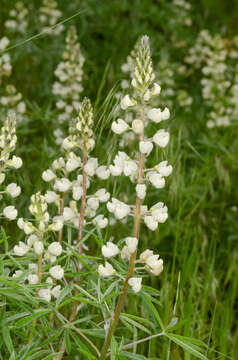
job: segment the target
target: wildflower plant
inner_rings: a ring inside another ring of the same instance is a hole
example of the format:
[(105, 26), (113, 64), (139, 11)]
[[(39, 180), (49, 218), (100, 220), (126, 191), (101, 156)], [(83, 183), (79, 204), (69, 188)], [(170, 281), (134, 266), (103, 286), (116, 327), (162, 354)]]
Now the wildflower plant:
[(193, 73), (200, 72), (201, 81), (200, 79), (202, 100), (206, 107), (206, 124), (208, 128), (228, 126), (232, 124), (232, 120), (237, 118), (236, 96), (234, 99), (235, 90), (237, 87), (236, 67), (237, 51), (237, 43), (236, 38), (228, 40), (219, 34), (212, 36), (208, 30), (202, 30), (198, 35), (196, 42), (189, 50), (185, 60), (188, 72)]
[[(0, 111), (4, 118), (9, 111), (14, 111), (16, 114), (18, 122), (22, 120), (23, 116), (26, 112), (26, 105), (20, 92), (18, 92), (15, 86), (9, 83), (9, 79), (6, 83), (5, 78), (9, 78), (12, 73), (12, 67), (10, 54), (7, 52), (5, 52), (10, 43), (9, 39), (6, 37), (0, 38), (0, 86), (1, 84), (0, 91), (0, 102), (1, 106)], [(1, 53), (2, 50), (2, 55)]]
[[(16, 117), (14, 112), (10, 112), (3, 125), (1, 129), (0, 140), (0, 179), (1, 191), (0, 193), (1, 199), (3, 194), (15, 198), (19, 196), (21, 192), (21, 188), (15, 183), (11, 183), (6, 186), (6, 176), (7, 172), (11, 169), (17, 169), (21, 168), (22, 164), (21, 158), (11, 154), (15, 150), (17, 141), (16, 130)], [(3, 212), (4, 217), (10, 220), (16, 219), (17, 215), (17, 209), (12, 205), (4, 207)]]
[[(69, 130), (69, 135), (63, 142), (64, 156), (53, 161), (51, 168), (43, 172), (42, 177), (45, 182), (52, 184), (52, 190), (48, 190), (44, 196), (39, 192), (32, 195), (29, 210), (34, 219), (33, 221), (27, 221), (22, 218), (18, 219), (18, 227), (23, 230), (27, 237), (25, 244), (22, 240), (13, 250), (16, 257), (28, 257), (30, 262), (24, 273), (18, 269), (13, 273), (14, 278), (19, 277), (31, 285), (42, 285), (36, 292), (36, 297), (49, 302), (57, 299), (60, 293), (65, 270), (67, 266), (76, 274), (81, 271), (82, 265), (77, 259), (70, 265), (62, 259), (64, 241), (63, 236), (63, 225), (70, 225), (78, 231), (77, 241), (73, 243), (67, 251), (68, 256), (71, 248), (76, 249), (78, 254), (82, 254), (83, 250), (82, 240), (84, 228), (90, 224), (94, 227), (105, 228), (108, 222), (104, 216), (96, 213), (100, 203), (108, 202), (110, 195), (103, 187), (89, 195), (87, 193), (92, 178), (96, 173), (99, 179), (107, 179), (110, 174), (108, 169), (104, 166), (98, 166), (97, 158), (91, 158), (90, 154), (94, 147), (93, 120), (93, 110), (90, 102), (86, 97), (80, 105), (80, 111), (78, 116), (72, 123)], [(70, 321), (74, 320), (78, 310), (78, 303), (75, 299), (70, 316)], [(59, 213), (52, 217), (50, 209), (51, 204), (55, 204)], [(63, 339), (60, 348), (60, 356), (56, 359), (61, 359), (65, 350), (65, 340)], [(58, 238), (51, 242), (51, 232), (58, 232)], [(73, 174), (76, 170), (78, 174), (76, 180), (73, 180)], [(32, 263), (32, 256), (38, 259), (36, 264)], [(72, 282), (79, 283), (78, 277), (74, 277)], [(30, 333), (28, 342), (32, 341), (32, 333)], [(66, 286), (72, 286), (64, 280)], [(81, 203), (78, 210), (78, 203), (81, 199)], [(65, 205), (69, 202), (69, 206)]]
[[(64, 152), (64, 156), (54, 161), (51, 169), (46, 170), (42, 175), (43, 180), (53, 183), (53, 187), (54, 191), (47, 191), (46, 196), (46, 200), (50, 203), (54, 202), (58, 205), (59, 211), (59, 216), (55, 217), (65, 224), (70, 224), (78, 231), (77, 240), (73, 245), (77, 250), (78, 254), (81, 255), (83, 251), (83, 247), (82, 242), (85, 228), (89, 225), (103, 229), (107, 226), (108, 220), (105, 216), (97, 212), (99, 208), (100, 204), (106, 203), (110, 198), (110, 194), (105, 188), (101, 188), (89, 194), (89, 190), (93, 177), (97, 176), (98, 179), (105, 180), (110, 176), (110, 172), (106, 165), (99, 166), (98, 159), (90, 156), (95, 144), (93, 128), (94, 124), (93, 108), (89, 99), (84, 98), (80, 106), (78, 117), (72, 120), (69, 130), (69, 134), (64, 140), (62, 145)], [(74, 301), (69, 321), (73, 322), (77, 314), (77, 310), (78, 306), (77, 301)], [(57, 360), (61, 359), (65, 351), (66, 347), (65, 339), (63, 339), (60, 348), (60, 354), (57, 358)], [(82, 268), (82, 264), (77, 260), (75, 272), (80, 272)], [(61, 228), (59, 234), (58, 241), (61, 245), (63, 238), (63, 232)], [(80, 280), (80, 276), (74, 279), (77, 285)], [(73, 172), (77, 171), (77, 178), (74, 180)], [(70, 203), (66, 207), (66, 201)], [(80, 206), (78, 205), (80, 200)]]
[[(46, 248), (46, 234), (53, 231), (58, 231), (63, 227), (63, 223), (57, 219), (54, 222), (50, 223), (50, 216), (48, 212), (48, 205), (44, 196), (39, 192), (31, 196), (31, 203), (29, 207), (29, 211), (33, 217), (33, 221), (26, 221), (22, 218), (19, 218), (17, 222), (19, 228), (24, 231), (26, 238), (26, 242), (20, 242), (13, 248), (15, 256), (21, 257), (33, 252), (33, 255), (38, 258), (37, 264), (33, 267), (31, 263), (28, 270), (37, 270), (33, 277), (31, 271), (28, 277), (29, 284), (36, 284), (41, 283), (42, 277), (42, 266), (48, 263), (52, 264), (56, 262), (56, 257), (62, 254), (62, 246), (57, 242), (52, 242)], [(62, 280), (65, 271), (59, 265), (55, 265), (48, 268), (47, 274), (44, 270), (44, 275), (51, 276), (52, 278), (47, 277), (47, 283), (53, 284), (53, 279), (58, 280)], [(41, 288), (37, 294), (46, 301), (51, 301), (51, 293), (50, 288), (48, 289)], [(23, 273), (18, 271), (13, 277), (19, 276)], [(60, 287), (57, 288), (59, 291)]]
[[(95, 144), (93, 129), (94, 122), (93, 119), (93, 110), (89, 99), (85, 98), (80, 105), (79, 115), (72, 122), (69, 129), (69, 134), (64, 140), (62, 146), (64, 152), (64, 156), (54, 160), (51, 167), (43, 172), (42, 176), (43, 180), (52, 184), (52, 190), (48, 190), (46, 194), (46, 201), (49, 203), (55, 203), (59, 210), (59, 218), (65, 223), (71, 224), (77, 229), (79, 229), (78, 241), (80, 242), (82, 238), (82, 230), (85, 225), (93, 224), (103, 228), (107, 226), (108, 220), (102, 215), (96, 213), (99, 207), (100, 203), (106, 203), (109, 199), (110, 195), (104, 187), (89, 195), (87, 192), (91, 183), (91, 179), (96, 175), (98, 179), (105, 180), (109, 177), (110, 173), (109, 169), (104, 165), (99, 166), (98, 159), (90, 156)], [(66, 199), (67, 193), (69, 196), (69, 206), (66, 206)], [(61, 231), (59, 234), (59, 242), (63, 241)], [(81, 201), (81, 206), (79, 211), (77, 205), (78, 201)], [(75, 172), (77, 172), (77, 176), (75, 180)], [(84, 218), (87, 218), (86, 223)], [(81, 244), (79, 249), (82, 249)]]
[(29, 15), (29, 11), (22, 1), (17, 1), (14, 8), (10, 10), (9, 15), (9, 19), (5, 21), (5, 25), (6, 29), (10, 32), (18, 32), (23, 35), (26, 31), (28, 26)]
[[(7, 52), (3, 52), (8, 46), (10, 42), (8, 38), (4, 36), (0, 40), (0, 85), (2, 81), (2, 78), (5, 76), (10, 76), (12, 71), (12, 67), (11, 63), (10, 56)], [(2, 55), (1, 53), (2, 51)]]
[(16, 87), (13, 85), (10, 84), (6, 85), (5, 91), (0, 97), (0, 103), (2, 106), (2, 111), (15, 111), (17, 115), (17, 119), (19, 123), (23, 120), (24, 116), (26, 113), (26, 103), (23, 101), (23, 97), (21, 93), (17, 91)]
[[(118, 323), (122, 309), (124, 305), (128, 290), (131, 287), (136, 294), (141, 290), (142, 282), (142, 278), (137, 276), (137, 263), (144, 263), (144, 269), (148, 270), (151, 274), (158, 276), (163, 269), (163, 260), (151, 250), (147, 249), (141, 253), (137, 261), (137, 247), (141, 237), (140, 232), (141, 224), (142, 220), (148, 228), (154, 232), (157, 228), (159, 223), (165, 222), (168, 216), (167, 208), (161, 201), (149, 208), (143, 204), (146, 194), (148, 185), (151, 184), (158, 189), (165, 187), (165, 177), (169, 175), (172, 171), (172, 166), (167, 164), (166, 160), (147, 170), (145, 166), (148, 158), (155, 145), (162, 149), (169, 143), (169, 133), (162, 129), (158, 130), (151, 138), (147, 138), (146, 133), (147, 127), (151, 121), (157, 124), (164, 120), (168, 119), (170, 115), (168, 109), (150, 108), (149, 106), (151, 98), (160, 94), (160, 86), (154, 82), (155, 76), (153, 69), (149, 43), (149, 37), (143, 36), (138, 44), (133, 65), (133, 77), (131, 83), (131, 94), (126, 94), (122, 99), (120, 104), (121, 108), (124, 112), (134, 108), (136, 113), (136, 118), (132, 121), (131, 128), (135, 133), (138, 139), (138, 158), (132, 160), (125, 152), (119, 152), (114, 160), (114, 164), (110, 166), (110, 171), (113, 176), (128, 176), (134, 185), (136, 198), (135, 205), (129, 205), (115, 198), (107, 203), (108, 211), (114, 214), (116, 219), (120, 220), (124, 219), (128, 216), (132, 216), (134, 220), (134, 228), (132, 236), (126, 237), (123, 241), (125, 246), (120, 250), (116, 244), (109, 242), (102, 247), (102, 253), (106, 260), (118, 255), (120, 253), (122, 259), (128, 263), (128, 269), (125, 280), (123, 279), (123, 287), (112, 318), (110, 324), (106, 330), (106, 336), (100, 359), (105, 359), (113, 335)], [(116, 276), (116, 271), (110, 263), (106, 261), (105, 265), (99, 265), (98, 271), (100, 276), (105, 277)], [(119, 119), (112, 124), (112, 130), (119, 135), (131, 129), (130, 127), (123, 119)]]
[(39, 21), (41, 25), (42, 29), (42, 31), (44, 31), (53, 36), (59, 35), (64, 29), (64, 25), (62, 24), (57, 25), (56, 27), (52, 29), (53, 26), (57, 24), (62, 14), (58, 7), (58, 2), (55, 0), (42, 0), (42, 3), (39, 10)]
[[(80, 44), (78, 41), (77, 34), (75, 26), (71, 26), (67, 32), (66, 39), (66, 46), (64, 52), (63, 52), (61, 61), (58, 65), (55, 71), (55, 76), (57, 77), (57, 81), (53, 85), (53, 93), (57, 98), (56, 106), (59, 111), (59, 114), (57, 120), (57, 125), (66, 122), (70, 122), (73, 116), (75, 116), (79, 109), (80, 95), (83, 90), (82, 83), (83, 70), (84, 58), (81, 51)], [(56, 137), (56, 143), (61, 144), (63, 137), (63, 132), (58, 126), (54, 133)]]

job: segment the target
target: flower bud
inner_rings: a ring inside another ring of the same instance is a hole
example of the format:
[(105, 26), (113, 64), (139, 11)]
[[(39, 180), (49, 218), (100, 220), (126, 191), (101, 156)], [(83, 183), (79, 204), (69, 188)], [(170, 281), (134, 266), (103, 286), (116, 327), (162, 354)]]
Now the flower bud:
[(129, 126), (128, 125), (125, 121), (119, 118), (118, 120), (117, 118), (117, 123), (115, 120), (112, 124), (111, 128), (113, 132), (120, 135), (121, 134), (127, 130)]
[(49, 271), (50, 275), (55, 279), (60, 280), (63, 278), (64, 274), (64, 270), (60, 265), (56, 265), (52, 267), (51, 267)]
[(158, 131), (157, 132), (153, 137), (153, 140), (155, 144), (163, 148), (166, 147), (169, 141), (170, 136), (168, 132), (167, 132), (163, 129), (162, 129)]

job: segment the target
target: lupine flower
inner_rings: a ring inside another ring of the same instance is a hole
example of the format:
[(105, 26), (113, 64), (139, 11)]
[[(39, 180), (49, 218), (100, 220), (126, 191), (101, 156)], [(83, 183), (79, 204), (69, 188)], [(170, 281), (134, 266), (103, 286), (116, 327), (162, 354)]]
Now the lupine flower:
[(62, 252), (62, 248), (61, 244), (58, 243), (58, 242), (54, 242), (50, 244), (48, 248), (48, 250), (52, 255), (56, 256), (60, 256)]
[[(12, 71), (12, 67), (10, 57), (11, 56), (7, 53), (2, 53), (4, 54), (0, 55), (0, 83), (4, 76), (10, 76)], [(5, 50), (8, 46), (10, 42), (8, 38), (6, 37), (2, 37), (4, 38), (0, 38), (0, 51)]]
[(102, 247), (102, 253), (104, 257), (109, 258), (114, 256), (118, 254), (119, 253), (119, 249), (118, 249), (117, 245), (116, 245), (111, 242), (107, 242), (107, 244)]
[(128, 281), (128, 283), (132, 288), (135, 293), (137, 293), (141, 290), (142, 284), (142, 278), (131, 277)]
[(18, 187), (16, 183), (12, 183), (10, 184), (6, 187), (6, 191), (10, 196), (14, 198), (20, 195), (21, 191), (21, 189), (19, 185)]
[(106, 262), (104, 267), (102, 264), (99, 265), (98, 270), (99, 275), (103, 277), (107, 277), (111, 276), (115, 274), (115, 271), (110, 263)]
[(161, 176), (165, 176), (165, 177), (169, 176), (172, 172), (172, 165), (167, 165), (168, 163), (168, 161), (164, 161), (160, 162), (157, 166), (157, 170)]
[[(75, 27), (71, 26), (67, 32), (66, 37), (66, 44), (64, 52), (62, 54), (62, 58), (55, 71), (55, 76), (57, 77), (57, 81), (53, 85), (53, 93), (57, 98), (56, 106), (59, 112), (57, 123), (69, 122), (79, 109), (80, 101), (80, 95), (83, 90), (82, 83), (84, 57), (82, 54)], [(72, 144), (67, 138), (63, 142), (64, 134), (61, 129), (57, 128), (54, 133), (56, 137), (56, 142), (59, 144), (63, 143), (64, 149), (69, 150), (73, 148)]]
[(111, 127), (113, 132), (117, 134), (121, 134), (128, 129), (128, 125), (124, 120), (119, 118), (120, 119), (118, 119), (112, 123), (112, 127)]
[[(10, 112), (1, 129), (0, 140), (0, 156), (1, 160), (0, 171), (0, 184), (4, 184), (6, 176), (4, 172), (9, 168), (18, 168), (22, 166), (22, 160), (14, 155), (10, 158), (11, 153), (15, 150), (17, 140), (16, 131), (16, 117), (14, 112)], [(11, 183), (2, 190), (3, 195), (5, 193), (9, 195), (14, 198), (18, 196), (21, 192), (21, 188), (15, 183)], [(3, 211), (3, 215), (10, 220), (14, 220), (17, 216), (17, 211), (14, 206), (10, 205), (10, 206), (5, 207)]]
[(158, 130), (156, 134), (153, 136), (153, 140), (155, 144), (163, 148), (166, 147), (169, 141), (170, 137), (169, 133), (167, 132), (163, 129), (159, 130)]
[(51, 267), (49, 271), (50, 275), (55, 279), (59, 280), (63, 278), (64, 274), (64, 270), (60, 265), (56, 265), (52, 267)]
[(128, 108), (129, 107), (135, 106), (136, 104), (135, 100), (132, 99), (128, 96), (130, 95), (125, 95), (121, 101), (121, 108), (124, 110)]
[(58, 9), (58, 6), (57, 1), (53, 0), (43, 0), (42, 5), (39, 10), (40, 14), (39, 15), (39, 21), (42, 26), (42, 30), (46, 32), (51, 35), (57, 35), (61, 33), (64, 29), (64, 25), (62, 24), (56, 25), (58, 26), (53, 29), (50, 28), (55, 25), (58, 21), (61, 16), (62, 16), (62, 12)]
[(22, 1), (17, 1), (14, 8), (9, 13), (9, 18), (5, 23), (5, 27), (11, 31), (16, 32), (25, 33), (28, 25), (29, 12)]
[[(109, 168), (112, 176), (129, 176), (132, 183), (137, 180), (136, 189), (136, 206), (126, 204), (118, 199), (113, 198), (107, 202), (107, 208), (109, 212), (113, 213), (116, 219), (125, 220), (127, 216), (134, 216), (135, 229), (139, 228), (140, 219), (143, 219), (146, 226), (154, 232), (158, 227), (158, 224), (164, 222), (168, 216), (167, 207), (161, 202), (154, 205), (148, 211), (148, 206), (142, 205), (147, 190), (146, 181), (158, 189), (165, 187), (165, 177), (170, 175), (172, 171), (172, 167), (166, 160), (161, 162), (152, 169), (143, 169), (143, 160), (150, 155), (154, 147), (151, 139), (146, 138), (146, 127), (151, 119), (156, 124), (171, 117), (168, 108), (151, 108), (146, 113), (144, 102), (149, 103), (152, 97), (159, 94), (161, 89), (159, 84), (154, 82), (155, 77), (151, 61), (148, 37), (142, 37), (141, 41), (137, 44), (128, 64), (122, 70), (131, 72), (132, 79), (131, 83), (134, 90), (130, 96), (128, 94), (123, 97), (120, 105), (122, 110), (126, 110), (129, 108), (134, 108), (138, 115), (143, 114), (141, 118), (136, 118), (131, 121), (131, 128), (121, 117), (112, 123), (112, 131), (120, 135), (132, 129), (135, 135), (139, 137), (138, 142), (140, 153), (134, 161), (124, 152), (119, 151)], [(122, 249), (120, 253), (123, 260), (129, 260), (130, 264), (127, 277), (128, 283), (135, 292), (139, 292), (141, 288), (142, 279), (131, 276), (131, 270), (134, 262), (138, 244), (138, 236), (133, 237), (127, 237), (125, 240), (126, 244)], [(140, 261), (145, 261), (150, 273), (157, 275), (163, 270), (163, 262), (156, 257), (151, 251), (147, 250), (141, 254)], [(163, 129), (159, 129), (153, 136), (152, 139), (155, 144), (162, 148), (168, 144), (170, 134)], [(116, 256), (119, 252), (117, 247), (113, 243), (108, 243), (102, 247), (102, 254), (107, 257)], [(99, 272), (103, 274), (107, 272), (102, 264)], [(109, 275), (113, 274), (112, 270)]]
[(38, 293), (38, 296), (44, 300), (48, 302), (52, 301), (51, 300), (51, 290), (49, 289), (45, 289), (41, 288)]
[(139, 146), (140, 152), (145, 155), (148, 156), (151, 152), (153, 149), (153, 143), (149, 141), (140, 141)]
[(9, 113), (9, 111), (13, 111), (15, 112), (17, 116), (18, 122), (22, 120), (23, 120), (23, 116), (26, 112), (26, 105), (24, 101), (22, 99), (22, 94), (18, 92), (17, 91), (16, 87), (13, 85), (9, 84), (5, 86), (5, 91), (0, 98), (0, 104), (2, 104), (3, 108), (7, 110)]
[(55, 180), (56, 175), (54, 174), (52, 170), (49, 169), (45, 171), (42, 173), (42, 179), (47, 182), (52, 181), (54, 178)]
[(29, 274), (27, 278), (29, 282), (29, 284), (33, 285), (37, 284), (39, 279), (38, 280), (38, 275), (34, 274)]
[(29, 248), (26, 244), (20, 241), (18, 245), (15, 245), (13, 250), (15, 254), (15, 255), (19, 256), (23, 256), (28, 252)]
[(134, 237), (128, 237), (126, 238), (125, 239), (126, 243), (129, 253), (132, 254), (136, 251), (138, 243), (138, 239)]
[(136, 187), (136, 193), (138, 197), (142, 200), (145, 198), (146, 194), (146, 185), (144, 184), (137, 184)]

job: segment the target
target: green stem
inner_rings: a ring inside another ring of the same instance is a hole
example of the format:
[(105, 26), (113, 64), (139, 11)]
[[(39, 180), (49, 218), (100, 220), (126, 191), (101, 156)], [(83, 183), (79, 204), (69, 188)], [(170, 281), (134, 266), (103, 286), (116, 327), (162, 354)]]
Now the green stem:
[(82, 246), (80, 243), (81, 239), (82, 241), (82, 236), (84, 224), (84, 219), (86, 203), (87, 185), (87, 175), (85, 171), (84, 170), (87, 160), (87, 153), (84, 149), (83, 156), (83, 165), (82, 163), (83, 178), (82, 185), (83, 189), (83, 193), (82, 197), (80, 213), (79, 224), (78, 241), (79, 243), (79, 247), (78, 251), (80, 255), (82, 251)]

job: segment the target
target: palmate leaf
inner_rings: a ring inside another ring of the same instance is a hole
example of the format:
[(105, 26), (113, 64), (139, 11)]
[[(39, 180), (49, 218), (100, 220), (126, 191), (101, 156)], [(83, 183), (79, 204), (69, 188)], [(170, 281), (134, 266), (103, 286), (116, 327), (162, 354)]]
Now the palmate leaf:
[(41, 317), (50, 313), (52, 311), (49, 309), (36, 309), (33, 314), (30, 315), (23, 318), (16, 322), (16, 326), (19, 328), (27, 325), (33, 321), (33, 320)]
[(152, 318), (160, 327), (163, 332), (165, 328), (160, 316), (156, 308), (152, 302), (149, 296), (144, 293), (140, 295), (147, 308), (152, 317)]
[[(53, 358), (55, 355), (51, 353), (51, 355), (49, 350), (39, 350), (42, 348), (37, 348), (39, 349), (35, 349), (34, 354), (33, 352), (30, 356), (29, 352), (24, 358), (21, 358), (21, 360), (32, 360), (43, 359), (41, 360), (46, 359), (44, 360), (49, 359), (53, 359)], [(43, 358), (44, 355), (48, 355), (48, 356)]]
[[(124, 359), (128, 359), (143, 360), (147, 360), (147, 358), (145, 356), (129, 352), (125, 351), (121, 351), (119, 356), (121, 357), (119, 358)], [(120, 356), (121, 354), (123, 356)]]
[(96, 360), (98, 358), (90, 352), (88, 348), (79, 338), (79, 337), (72, 332), (71, 335), (74, 340), (75, 343), (77, 347), (77, 351), (86, 356), (87, 360), (88, 359)]
[(128, 322), (131, 325), (133, 325), (132, 330), (133, 332), (134, 326), (139, 329), (148, 334), (151, 334), (151, 331), (147, 329), (147, 328), (136, 321), (128, 317), (127, 314), (123, 314), (122, 316), (122, 313), (120, 317), (121, 321), (124, 320), (124, 322)]
[(5, 296), (11, 298), (15, 300), (19, 300), (17, 301), (22, 302), (26, 300), (25, 297), (26, 296), (23, 296), (16, 292), (16, 289), (12, 288), (0, 288), (0, 295)]
[(172, 341), (183, 348), (184, 350), (197, 358), (204, 360), (208, 360), (208, 358), (204, 355), (202, 353), (201, 345), (204, 346), (205, 346), (205, 344), (199, 340), (191, 338), (186, 337), (179, 335), (167, 333), (165, 333), (165, 336), (169, 338)]
[(152, 322), (148, 319), (137, 316), (133, 314), (123, 313), (120, 314), (123, 315), (137, 322), (145, 324), (144, 325), (144, 326), (146, 325), (152, 328), (153, 329), (154, 329), (154, 325), (153, 322)]

